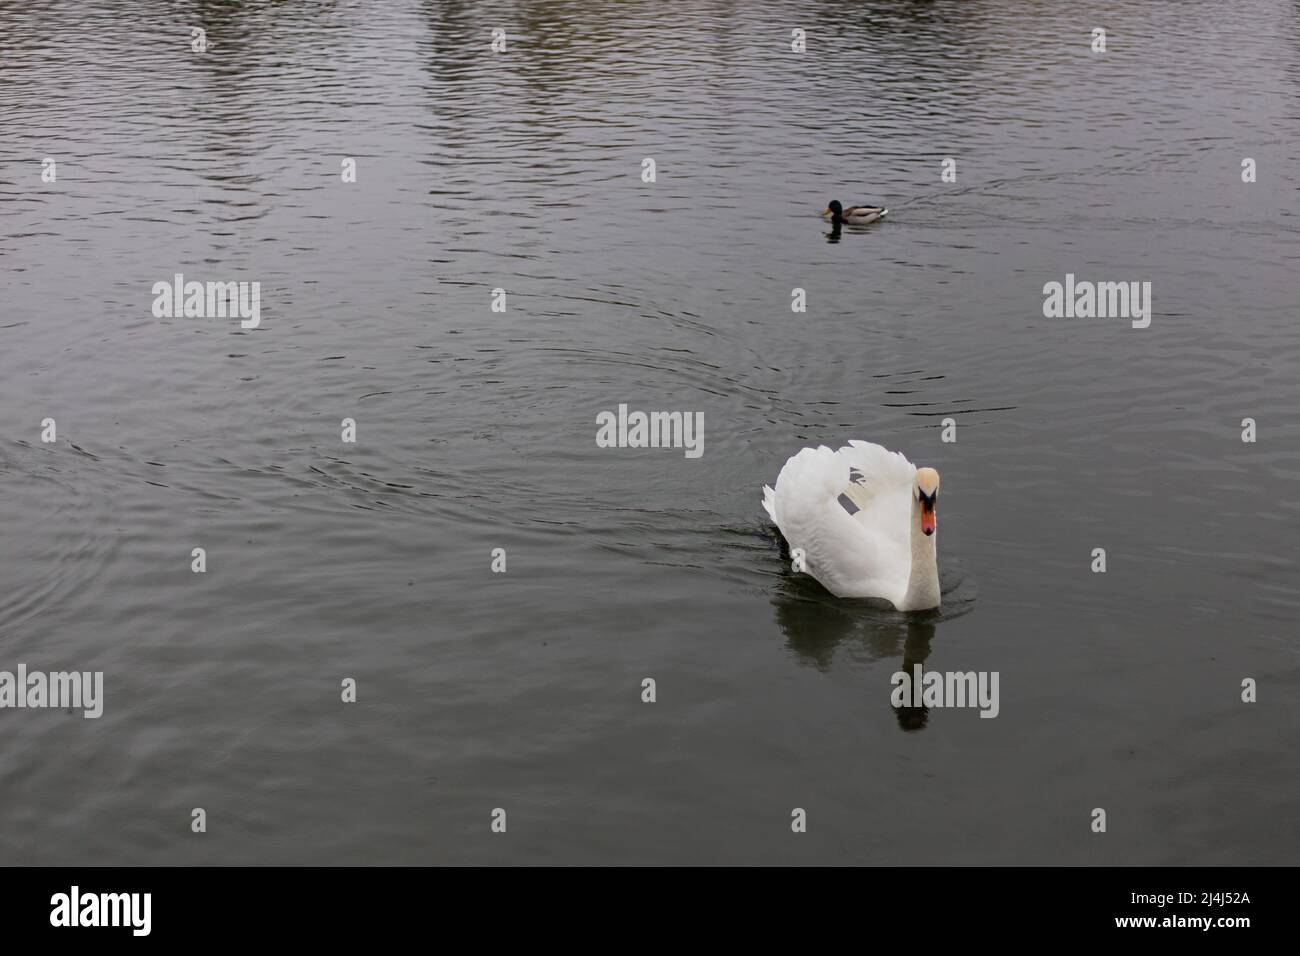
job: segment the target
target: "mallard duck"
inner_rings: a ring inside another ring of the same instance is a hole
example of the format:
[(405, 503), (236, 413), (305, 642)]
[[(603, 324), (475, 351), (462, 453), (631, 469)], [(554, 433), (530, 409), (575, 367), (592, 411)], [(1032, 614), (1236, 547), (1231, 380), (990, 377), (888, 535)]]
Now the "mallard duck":
[(872, 223), (884, 217), (888, 212), (887, 208), (864, 205), (852, 205), (846, 208), (837, 200), (832, 200), (821, 215), (832, 215), (832, 222), (838, 224), (863, 225)]

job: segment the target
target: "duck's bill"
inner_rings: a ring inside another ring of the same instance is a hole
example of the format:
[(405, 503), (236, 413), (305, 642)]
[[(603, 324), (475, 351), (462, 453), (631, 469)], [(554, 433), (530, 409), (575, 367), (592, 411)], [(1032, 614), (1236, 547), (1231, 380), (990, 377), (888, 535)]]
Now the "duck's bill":
[(935, 532), (936, 526), (936, 517), (933, 507), (923, 507), (921, 517), (921, 529), (925, 535), (929, 536)]
[(822, 211), (819, 215), (824, 216), (831, 215), (832, 211), (828, 208), (827, 208)]

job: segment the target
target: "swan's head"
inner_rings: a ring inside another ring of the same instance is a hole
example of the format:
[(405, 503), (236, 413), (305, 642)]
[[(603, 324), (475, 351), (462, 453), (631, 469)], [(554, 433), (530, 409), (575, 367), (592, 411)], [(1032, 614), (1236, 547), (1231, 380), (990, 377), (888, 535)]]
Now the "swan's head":
[(914, 484), (914, 496), (920, 507), (921, 531), (928, 536), (933, 535), (936, 528), (936, 519), (935, 514), (940, 480), (938, 472), (932, 468), (926, 467), (917, 469)]

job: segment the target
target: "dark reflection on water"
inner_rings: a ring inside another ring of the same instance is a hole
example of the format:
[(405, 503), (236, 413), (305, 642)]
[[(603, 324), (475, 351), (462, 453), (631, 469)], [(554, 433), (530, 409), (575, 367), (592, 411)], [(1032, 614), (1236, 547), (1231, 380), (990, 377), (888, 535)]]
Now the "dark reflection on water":
[[(1300, 27), (1293, 2), (1180, 0), (1090, 6), (1011, 2), (433, 2), (160, 2), (70, 3), (0, 5), (0, 294), (0, 667), (104, 669), (105, 716), (4, 712), (0, 860), (10, 863), (570, 863), (629, 862), (1279, 863), (1299, 837), (1291, 790), (1277, 774), (1300, 746), (1300, 677), (1294, 667), (1300, 438), (1292, 413), (1297, 377), (1294, 135), (1300, 79)], [(763, 526), (759, 490), (802, 445), (878, 440), (945, 475), (940, 562), (946, 605), (932, 618), (839, 601), (787, 570)], [(174, 275), (262, 282), (262, 327), (151, 316), (151, 284)], [(1065, 276), (1153, 282), (1153, 326), (1042, 318), (1042, 284)], [(1001, 714), (889, 708), (890, 675), (920, 660), (933, 669), (1000, 672)], [(705, 414), (705, 453), (596, 448), (594, 416), (619, 405)], [(841, 230), (815, 218), (830, 197), (888, 205), (886, 221)], [(1104, 846), (1074, 822), (1101, 800), (1127, 829)], [(510, 841), (487, 837), (488, 812), (510, 807)], [(791, 844), (789, 807), (810, 807), (815, 826)], [(1254, 707), (1236, 703), (1243, 676), (1273, 689)], [(187, 807), (213, 820), (206, 840), (189, 839)], [(1093, 20), (1107, 27), (1110, 52), (1087, 52)], [(1259, 443), (1238, 441), (1244, 416), (1260, 420)], [(191, 53), (191, 27), (205, 28), (212, 51)], [(1240, 183), (1242, 157), (1258, 160), (1259, 183)], [(1108, 573), (1088, 571), (1094, 547), (1108, 549)], [(355, 706), (337, 698), (346, 676), (359, 680)], [(358, 443), (340, 442), (342, 419), (358, 421)], [(658, 680), (658, 702), (640, 703), (644, 678)], [(808, 312), (791, 313), (791, 289), (806, 289)], [(792, 28), (808, 32), (808, 52), (790, 52)], [(44, 418), (58, 421), (58, 442), (39, 441)], [(188, 570), (198, 546), (210, 556), (205, 575)], [(44, 157), (58, 160), (57, 183), (40, 180)], [(957, 159), (958, 182), (939, 180), (945, 157)]]
[[(822, 669), (830, 668), (837, 647), (847, 641), (860, 642), (873, 659), (898, 660), (898, 671), (912, 674), (913, 665), (926, 663), (936, 631), (938, 613), (899, 615), (889, 618), (880, 615), (874, 616), (852, 601), (841, 608), (805, 599), (783, 596), (775, 600), (777, 624), (786, 638), (787, 646), (802, 658)], [(909, 706), (895, 707), (896, 717), (902, 730), (921, 730), (925, 725), (930, 708)]]
[[(912, 673), (913, 664), (925, 664), (941, 624), (967, 614), (976, 606), (976, 592), (973, 583), (959, 569), (945, 568), (941, 576), (944, 600), (940, 608), (931, 611), (898, 613), (885, 601), (835, 599), (806, 574), (793, 573), (789, 568), (788, 544), (773, 530), (785, 568), (772, 599), (777, 624), (788, 647), (800, 660), (826, 672), (835, 664), (837, 652), (848, 644), (871, 660), (895, 665), (894, 672)], [(908, 706), (893, 708), (900, 727), (907, 732), (925, 728), (930, 708)], [(887, 690), (877, 690), (881, 700), (889, 701)]]

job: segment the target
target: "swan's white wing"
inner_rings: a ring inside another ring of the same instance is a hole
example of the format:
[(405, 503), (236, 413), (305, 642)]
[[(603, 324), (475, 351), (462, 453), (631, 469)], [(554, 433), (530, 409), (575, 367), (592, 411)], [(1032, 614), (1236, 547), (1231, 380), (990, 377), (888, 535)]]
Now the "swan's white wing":
[[(910, 472), (901, 487), (898, 481), (911, 466), (903, 457), (864, 442), (836, 452), (826, 447), (806, 448), (788, 460), (779, 475), (769, 511), (791, 548), (803, 549), (809, 572), (836, 596), (882, 597), (895, 603), (905, 595), (910, 572)], [(854, 518), (839, 499), (848, 492), (862, 502), (853, 502), (871, 521)], [(864, 468), (872, 469), (872, 481), (851, 480), (851, 471), (867, 479)], [(868, 449), (879, 449), (888, 459), (871, 458)], [(901, 522), (896, 519), (900, 509), (904, 509)]]
[(901, 545), (909, 567), (911, 558), (910, 546), (912, 497), (917, 469), (901, 453), (891, 452), (880, 445), (863, 441), (852, 440), (837, 453), (849, 463), (850, 478), (855, 487), (847, 496), (858, 509), (853, 517), (866, 527)]

